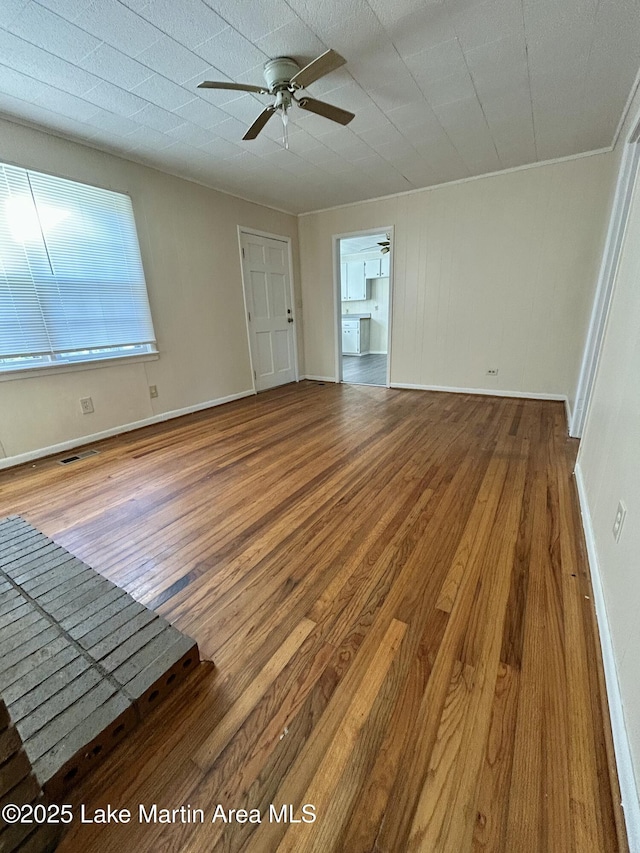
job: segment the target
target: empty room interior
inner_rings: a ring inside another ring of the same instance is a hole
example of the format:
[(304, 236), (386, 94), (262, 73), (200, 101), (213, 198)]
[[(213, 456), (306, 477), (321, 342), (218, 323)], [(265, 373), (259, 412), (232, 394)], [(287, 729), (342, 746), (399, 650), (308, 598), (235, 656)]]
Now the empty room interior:
[(8, 853), (143, 851), (519, 853), (640, 853), (640, 283), (640, 10), (632, 0), (245, 0), (3, 0), (0, 13), (0, 849)]

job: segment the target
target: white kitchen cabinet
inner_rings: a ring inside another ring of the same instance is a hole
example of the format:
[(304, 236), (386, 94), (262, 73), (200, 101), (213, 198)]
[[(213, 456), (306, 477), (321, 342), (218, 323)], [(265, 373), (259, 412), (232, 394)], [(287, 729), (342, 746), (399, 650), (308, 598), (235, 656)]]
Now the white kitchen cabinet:
[(365, 261), (349, 261), (345, 263), (341, 263), (341, 297), (342, 301), (360, 301), (369, 299), (370, 289), (365, 276)]
[(378, 258), (372, 259), (365, 261), (365, 275), (366, 279), (370, 279), (384, 277), (388, 277), (390, 268), (389, 257), (389, 253), (387, 253)]
[(342, 354), (355, 355), (359, 354), (360, 341), (359, 340), (359, 324), (354, 323), (350, 324), (343, 322), (342, 327)]
[(348, 301), (347, 286), (347, 263), (342, 261), (340, 266), (341, 284), (341, 301)]
[(348, 355), (363, 355), (369, 353), (370, 339), (369, 319), (363, 318), (357, 319), (342, 319), (342, 353)]
[(374, 259), (370, 259), (365, 261), (365, 276), (367, 279), (380, 278), (380, 261), (379, 257)]

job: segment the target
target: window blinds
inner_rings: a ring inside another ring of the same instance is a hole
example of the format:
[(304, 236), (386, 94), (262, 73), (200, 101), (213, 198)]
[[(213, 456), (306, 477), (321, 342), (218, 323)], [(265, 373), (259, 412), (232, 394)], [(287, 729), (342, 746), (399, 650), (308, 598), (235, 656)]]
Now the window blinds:
[(8, 165), (0, 165), (0, 359), (29, 355), (51, 355), (95, 349), (155, 343), (155, 339), (131, 202), (128, 196)]

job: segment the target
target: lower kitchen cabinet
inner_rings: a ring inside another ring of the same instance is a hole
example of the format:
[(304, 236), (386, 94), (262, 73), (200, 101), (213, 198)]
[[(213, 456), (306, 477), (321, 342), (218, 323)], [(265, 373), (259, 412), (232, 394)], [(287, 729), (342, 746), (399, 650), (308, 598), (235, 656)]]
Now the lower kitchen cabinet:
[(370, 339), (369, 319), (364, 318), (354, 319), (342, 319), (342, 353), (349, 355), (362, 355), (369, 353)]

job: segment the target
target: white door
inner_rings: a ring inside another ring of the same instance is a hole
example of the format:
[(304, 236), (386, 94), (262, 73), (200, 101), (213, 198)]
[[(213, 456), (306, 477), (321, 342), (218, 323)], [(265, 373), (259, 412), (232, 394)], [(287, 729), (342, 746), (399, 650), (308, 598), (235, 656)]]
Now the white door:
[(293, 308), (291, 302), (291, 280), (287, 242), (275, 239), (242, 232), (241, 243), (243, 262), (243, 278), (248, 316), (249, 337), (256, 387), (258, 391), (295, 381), (294, 330)]

